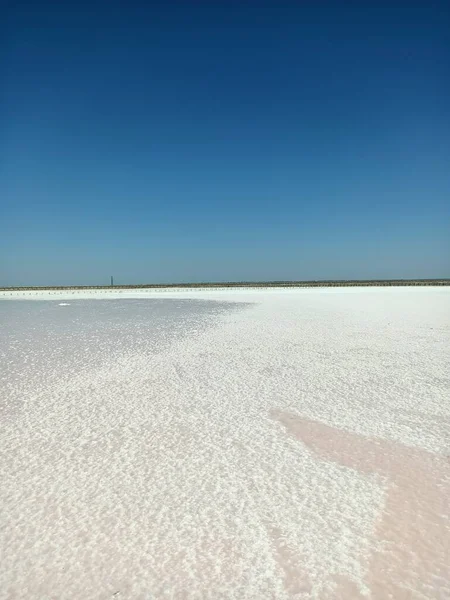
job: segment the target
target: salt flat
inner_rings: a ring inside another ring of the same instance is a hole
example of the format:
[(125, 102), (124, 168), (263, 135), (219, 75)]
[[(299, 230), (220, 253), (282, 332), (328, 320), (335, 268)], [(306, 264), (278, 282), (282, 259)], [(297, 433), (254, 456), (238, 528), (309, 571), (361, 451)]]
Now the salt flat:
[(450, 597), (450, 467), (449, 463), (450, 401), (450, 288), (348, 288), (281, 290), (133, 290), (0, 293), (2, 389), (0, 443), (0, 598), (124, 599), (177, 598), (246, 599), (345, 599), (350, 598), (441, 599)]

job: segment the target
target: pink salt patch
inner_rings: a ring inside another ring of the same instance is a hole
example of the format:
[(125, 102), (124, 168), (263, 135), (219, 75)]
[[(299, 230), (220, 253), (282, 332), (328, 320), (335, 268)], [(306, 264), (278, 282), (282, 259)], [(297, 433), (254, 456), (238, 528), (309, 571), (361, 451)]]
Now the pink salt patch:
[(284, 539), (280, 530), (274, 527), (269, 526), (268, 531), (273, 543), (274, 553), (274, 557), (282, 574), (283, 580), (283, 586), (289, 597), (299, 597), (299, 595), (311, 594), (312, 588), (307, 572), (301, 568), (301, 560), (296, 551), (288, 545)]
[[(374, 600), (391, 599), (450, 598), (450, 529), (449, 525), (450, 467), (447, 459), (416, 448), (406, 447), (391, 441), (367, 438), (285, 412), (278, 411), (271, 414), (292, 434), (323, 460), (331, 461), (356, 470), (362, 474), (377, 473), (387, 479), (387, 498), (383, 513), (377, 525), (366, 583)], [(352, 591), (342, 579), (335, 581), (337, 588), (335, 598), (361, 598), (360, 593), (356, 589)]]

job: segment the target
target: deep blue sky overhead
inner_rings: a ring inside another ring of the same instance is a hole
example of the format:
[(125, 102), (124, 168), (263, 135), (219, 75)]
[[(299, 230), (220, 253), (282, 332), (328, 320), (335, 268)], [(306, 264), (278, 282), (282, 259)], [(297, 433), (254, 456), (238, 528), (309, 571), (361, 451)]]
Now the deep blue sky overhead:
[(113, 274), (117, 283), (219, 280), (450, 277), (450, 6), (448, 2), (266, 2), (262, 1), (98, 2), (18, 2), (2, 8), (2, 58), (0, 64), (0, 285), (102, 284)]

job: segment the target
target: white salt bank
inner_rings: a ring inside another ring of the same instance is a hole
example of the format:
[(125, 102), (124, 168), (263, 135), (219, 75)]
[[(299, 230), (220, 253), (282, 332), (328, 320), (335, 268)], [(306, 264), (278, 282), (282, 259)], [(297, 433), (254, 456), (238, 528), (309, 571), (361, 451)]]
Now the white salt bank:
[(448, 458), (450, 419), (450, 288), (343, 288), (284, 290), (134, 290), (0, 293), (2, 392), (0, 408), (0, 599), (131, 599), (174, 598), (211, 599), (441, 599), (450, 597), (450, 466)]

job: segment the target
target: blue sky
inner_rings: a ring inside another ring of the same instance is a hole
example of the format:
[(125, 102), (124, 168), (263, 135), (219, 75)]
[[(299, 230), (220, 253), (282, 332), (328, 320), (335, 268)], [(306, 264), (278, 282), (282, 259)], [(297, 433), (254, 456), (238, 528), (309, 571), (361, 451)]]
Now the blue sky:
[(202, 2), (68, 2), (9, 2), (5, 13), (5, 60), (0, 63), (1, 88), (0, 111), (0, 285), (103, 284), (114, 274), (117, 283), (239, 280), (450, 277), (450, 8), (447, 2)]

